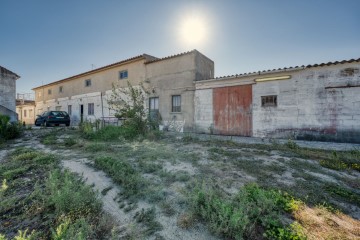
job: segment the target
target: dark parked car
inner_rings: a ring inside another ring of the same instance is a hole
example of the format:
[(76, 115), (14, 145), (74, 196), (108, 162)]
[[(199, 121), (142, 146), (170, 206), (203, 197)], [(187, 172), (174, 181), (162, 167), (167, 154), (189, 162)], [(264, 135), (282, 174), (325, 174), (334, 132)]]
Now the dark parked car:
[(38, 126), (43, 125), (48, 126), (55, 125), (57, 126), (61, 124), (66, 124), (64, 125), (69, 126), (70, 124), (70, 118), (67, 112), (63, 111), (45, 111), (47, 112), (43, 112), (41, 115), (37, 115), (37, 117), (35, 121), (35, 125)]

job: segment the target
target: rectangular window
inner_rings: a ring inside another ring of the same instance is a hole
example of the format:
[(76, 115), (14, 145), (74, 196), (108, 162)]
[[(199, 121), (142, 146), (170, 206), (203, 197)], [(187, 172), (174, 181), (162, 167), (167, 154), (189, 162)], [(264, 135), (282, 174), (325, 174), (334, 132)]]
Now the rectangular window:
[(24, 117), (27, 117), (27, 112), (28, 111), (24, 110)]
[(50, 89), (48, 89), (48, 95), (51, 95), (52, 94), (52, 90)]
[(264, 107), (276, 107), (277, 105), (277, 95), (272, 95), (270, 96), (261, 96), (261, 106)]
[(63, 91), (63, 86), (60, 86), (59, 89), (59, 93), (62, 93)]
[(89, 103), (88, 106), (88, 115), (94, 115), (94, 103)]
[(85, 87), (90, 87), (91, 85), (91, 79), (87, 79), (86, 81), (85, 79)]
[(181, 95), (173, 95), (172, 98), (172, 112), (181, 112)]
[(122, 71), (120, 71), (119, 74), (119, 79), (127, 79), (128, 77), (128, 71), (126, 70)]
[(61, 106), (56, 106), (55, 109), (56, 111), (60, 111), (61, 110)]
[(157, 97), (151, 97), (153, 98), (149, 98), (149, 110), (150, 118), (153, 119), (153, 120), (158, 118), (159, 116), (159, 98)]
[(72, 105), (68, 105), (68, 115), (70, 115), (71, 117), (72, 111)]

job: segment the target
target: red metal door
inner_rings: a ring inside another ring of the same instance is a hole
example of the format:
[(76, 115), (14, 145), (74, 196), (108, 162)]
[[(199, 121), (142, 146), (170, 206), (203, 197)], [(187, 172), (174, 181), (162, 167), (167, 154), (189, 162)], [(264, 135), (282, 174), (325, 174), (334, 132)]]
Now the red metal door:
[(226, 87), (213, 89), (213, 103), (214, 125), (214, 133), (218, 134), (229, 135), (252, 136), (252, 112), (251, 108), (252, 102), (252, 85), (242, 85), (240, 86)]

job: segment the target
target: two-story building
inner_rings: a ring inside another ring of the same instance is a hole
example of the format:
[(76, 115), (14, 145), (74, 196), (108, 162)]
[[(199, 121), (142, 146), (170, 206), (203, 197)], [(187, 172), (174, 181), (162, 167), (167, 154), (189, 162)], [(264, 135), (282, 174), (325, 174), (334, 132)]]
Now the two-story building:
[(108, 103), (110, 99), (113, 83), (118, 87), (127, 87), (127, 80), (134, 86), (139, 85), (140, 82), (145, 82), (149, 84), (153, 90), (149, 98), (146, 102), (147, 107), (151, 110), (158, 110), (163, 121), (167, 125), (180, 131), (192, 131), (194, 117), (194, 102), (195, 81), (212, 78), (214, 73), (214, 62), (196, 50), (163, 58), (158, 58), (145, 54), (128, 59), (83, 73), (57, 81), (34, 88), (35, 93), (36, 113), (39, 114), (44, 111), (51, 110), (63, 110), (68, 112), (71, 117), (71, 125), (77, 125), (83, 118), (92, 121), (109, 117), (114, 116), (114, 112), (111, 109)]

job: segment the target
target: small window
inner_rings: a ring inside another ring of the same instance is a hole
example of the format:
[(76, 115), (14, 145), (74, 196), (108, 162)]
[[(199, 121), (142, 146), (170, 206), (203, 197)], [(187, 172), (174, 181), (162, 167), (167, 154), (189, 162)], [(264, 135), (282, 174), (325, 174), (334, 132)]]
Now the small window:
[(68, 105), (68, 113), (71, 117), (72, 111), (72, 105)]
[(63, 91), (63, 86), (60, 86), (59, 89), (59, 93), (62, 93)]
[(271, 95), (273, 96), (261, 96), (261, 106), (264, 107), (276, 107), (277, 105), (277, 96), (275, 95)]
[(181, 112), (181, 95), (173, 95), (172, 98), (172, 112)]
[(122, 71), (120, 71), (119, 74), (119, 79), (127, 79), (128, 77), (128, 71), (126, 70)]
[(88, 115), (94, 115), (94, 103), (89, 103), (88, 106)]
[(48, 95), (51, 95), (52, 94), (52, 90), (50, 89), (48, 89)]
[(24, 117), (27, 117), (27, 112), (28, 111), (24, 110)]
[(91, 79), (87, 79), (86, 81), (85, 79), (85, 87), (90, 87), (91, 85)]

